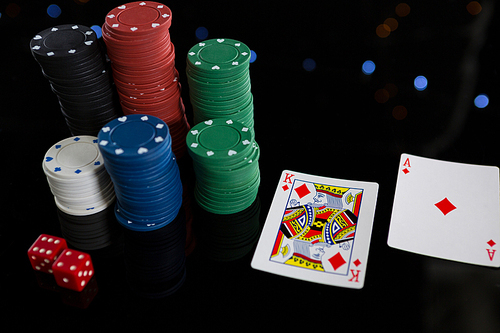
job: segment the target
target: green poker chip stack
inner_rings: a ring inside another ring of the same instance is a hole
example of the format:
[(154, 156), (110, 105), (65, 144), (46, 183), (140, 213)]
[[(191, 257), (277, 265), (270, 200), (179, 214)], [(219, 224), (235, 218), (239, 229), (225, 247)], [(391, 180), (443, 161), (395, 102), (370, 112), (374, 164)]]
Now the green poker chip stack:
[(260, 156), (259, 146), (255, 141), (254, 132), (246, 125), (231, 118), (216, 118), (203, 121), (192, 127), (186, 138), (189, 155), (191, 156), (196, 180), (194, 191), (194, 196), (199, 206), (210, 213), (227, 215), (240, 212), (247, 208), (254, 202), (257, 195), (260, 183), (260, 173), (258, 160)]
[(251, 52), (248, 46), (239, 41), (231, 39), (211, 39), (198, 43), (188, 51), (186, 70), (194, 121), (195, 125), (203, 121), (216, 118), (229, 118), (242, 123), (253, 130), (254, 120), (253, 96), (251, 92), (251, 85), (249, 71)]

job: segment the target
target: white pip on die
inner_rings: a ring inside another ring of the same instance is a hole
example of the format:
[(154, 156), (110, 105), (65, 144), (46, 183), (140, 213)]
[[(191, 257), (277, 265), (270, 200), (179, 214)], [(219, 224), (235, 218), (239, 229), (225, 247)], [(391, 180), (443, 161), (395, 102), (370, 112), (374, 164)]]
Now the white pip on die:
[(52, 267), (53, 273), (57, 284), (62, 287), (80, 292), (84, 289), (94, 274), (94, 270), (90, 255), (89, 254), (71, 249), (65, 249), (54, 263)]
[(41, 234), (32, 245), (28, 250), (28, 254), (30, 262), (34, 270), (51, 274), (53, 273), (52, 266), (54, 262), (62, 251), (67, 248), (67, 244), (65, 239), (59, 237), (53, 236), (46, 234)]

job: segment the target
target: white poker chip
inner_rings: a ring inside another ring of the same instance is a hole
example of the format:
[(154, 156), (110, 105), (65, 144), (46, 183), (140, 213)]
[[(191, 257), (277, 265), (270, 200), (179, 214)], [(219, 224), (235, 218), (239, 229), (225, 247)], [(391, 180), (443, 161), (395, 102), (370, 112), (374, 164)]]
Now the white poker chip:
[(77, 206), (69, 205), (62, 203), (55, 197), (55, 202), (57, 207), (63, 212), (69, 215), (76, 216), (86, 216), (90, 215), (95, 214), (104, 210), (113, 204), (115, 200), (115, 196), (114, 192), (107, 198), (101, 203), (96, 203), (95, 205), (81, 206)]
[(104, 161), (98, 146), (98, 137), (83, 135), (67, 138), (56, 143), (45, 154), (42, 166), (57, 207), (66, 214), (78, 216), (92, 215), (105, 209), (114, 203), (115, 198), (114, 187), (110, 177), (104, 166)]
[(104, 162), (97, 143), (97, 137), (84, 135), (67, 138), (60, 141), (51, 147), (46, 153), (43, 161), (44, 171), (50, 176), (57, 178), (83, 178), (96, 173), (104, 168)]

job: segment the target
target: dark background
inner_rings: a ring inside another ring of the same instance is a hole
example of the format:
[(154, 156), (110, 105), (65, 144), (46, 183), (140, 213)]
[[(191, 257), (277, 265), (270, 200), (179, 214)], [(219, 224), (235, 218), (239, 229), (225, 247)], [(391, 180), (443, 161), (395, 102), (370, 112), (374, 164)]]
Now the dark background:
[[(56, 331), (103, 331), (116, 328), (165, 331), (188, 331), (196, 328), (235, 331), (250, 328), (333, 330), (358, 331), (372, 329), (389, 332), (500, 332), (500, 274), (498, 270), (425, 257), (389, 248), (386, 243), (400, 154), (407, 153), (458, 162), (499, 166), (498, 126), (500, 121), (498, 69), (499, 65), (498, 8), (493, 1), (480, 1), (482, 12), (471, 16), (466, 7), (469, 1), (406, 1), (411, 9), (409, 15), (400, 18), (394, 10), (400, 1), (311, 1), (300, 3), (276, 1), (176, 1), (164, 2), (172, 11), (173, 19), (170, 34), (176, 49), (176, 67), (181, 74), (186, 112), (190, 117), (189, 91), (185, 75), (185, 55), (197, 41), (195, 30), (201, 26), (208, 28), (208, 38), (230, 38), (242, 41), (257, 53), (257, 58), (250, 68), (254, 100), (256, 140), (261, 148), (261, 224), (263, 224), (282, 170), (286, 169), (329, 177), (376, 182), (380, 185), (364, 289), (356, 290), (325, 286), (286, 278), (254, 270), (250, 266), (253, 249), (243, 258), (230, 262), (218, 262), (204, 256), (202, 247), (197, 247), (187, 258), (187, 281), (175, 294), (159, 300), (142, 299), (131, 293), (122, 277), (123, 269), (119, 258), (97, 258), (96, 279), (99, 290), (89, 307), (82, 309), (62, 303), (61, 292), (40, 288), (25, 252), (40, 233), (59, 234), (55, 205), (41, 167), (43, 156), (51, 144), (70, 136), (54, 95), (30, 52), (29, 41), (36, 33), (54, 25), (71, 23), (102, 26), (106, 13), (124, 2), (90, 0), (86, 3), (66, 0), (55, 1), (63, 11), (58, 18), (50, 18), (46, 12), (49, 1), (16, 1), (0, 5), (1, 95), (0, 139), (2, 152), (0, 183), (2, 189), (0, 243), (0, 298), (2, 323), (21, 328), (49, 327)], [(385, 38), (377, 37), (376, 28), (388, 18), (397, 19), (398, 27)], [(417, 91), (412, 85), (417, 75), (425, 75), (429, 81), (427, 90)], [(491, 103), (485, 108), (475, 108), (473, 100), (480, 93), (488, 94)], [(365, 60), (373, 60), (377, 68), (372, 75), (363, 75), (361, 66)], [(375, 100), (376, 91), (386, 88), (389, 99), (382, 103)], [(315, 60), (316, 68), (308, 72), (301, 64), (308, 58)], [(407, 111), (404, 118), (393, 112), (395, 106), (404, 106)]]

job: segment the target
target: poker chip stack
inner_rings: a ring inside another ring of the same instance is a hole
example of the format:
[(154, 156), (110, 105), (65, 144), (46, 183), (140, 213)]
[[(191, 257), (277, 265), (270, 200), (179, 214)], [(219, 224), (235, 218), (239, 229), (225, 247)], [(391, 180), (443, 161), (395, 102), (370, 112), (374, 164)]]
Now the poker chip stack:
[(107, 48), (107, 54), (110, 59), (113, 75), (124, 115), (137, 114), (147, 114), (162, 119), (169, 126), (172, 139), (172, 149), (179, 160), (186, 151), (184, 138), (189, 128), (181, 95), (181, 88), (178, 78), (178, 73), (175, 67), (175, 53), (174, 46), (170, 39), (169, 28), (171, 24), (172, 14), (169, 8), (161, 3), (149, 1), (142, 1), (128, 3), (112, 9), (107, 15), (102, 28), (102, 36)]
[(56, 95), (59, 101), (61, 111), (72, 135), (96, 135), (102, 126), (111, 120), (119, 116), (121, 112), (112, 79), (108, 70), (108, 66), (94, 31), (84, 25), (68, 25), (55, 26), (42, 31), (33, 37), (30, 44), (32, 54), (40, 66), (44, 77), (48, 79), (52, 90)]
[(188, 134), (186, 138), (189, 153), (193, 161), (193, 166), (196, 179), (194, 191), (195, 200), (204, 210), (216, 214), (232, 214), (240, 212), (247, 208), (255, 201), (260, 183), (260, 173), (258, 160), (260, 156), (259, 146), (254, 139), (254, 133), (245, 125), (240, 122), (229, 119), (216, 118), (204, 121), (194, 126)]
[(113, 184), (104, 166), (104, 161), (97, 144), (97, 137), (91, 136), (74, 136), (60, 141), (51, 147), (45, 154), (42, 166), (57, 207), (62, 234), (67, 241), (75, 247), (84, 250), (96, 250), (101, 249), (111, 244), (116, 233), (116, 223), (114, 217), (110, 212), (115, 201), (115, 196)]
[[(124, 245), (125, 259), (129, 281), (134, 289), (151, 297), (152, 290), (162, 295), (175, 291), (184, 280), (185, 268), (185, 257), (186, 229), (184, 212), (181, 208), (183, 188), (181, 183), (179, 169), (172, 148), (172, 141), (167, 124), (159, 118), (149, 115), (134, 115), (119, 117), (105, 125), (98, 134), (99, 147), (106, 163), (106, 167), (114, 185), (116, 196), (115, 215), (126, 234)], [(169, 288), (159, 292), (163, 288)]]
[(202, 121), (217, 118), (230, 118), (238, 121), (253, 129), (254, 123), (254, 110), (249, 71), (251, 52), (248, 46), (239, 41), (231, 39), (211, 39), (198, 43), (188, 51), (186, 71), (189, 87), (189, 93), (193, 111), (194, 123), (196, 124)]

